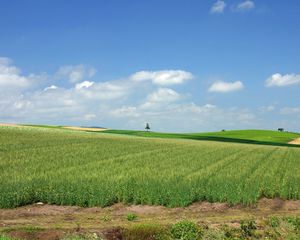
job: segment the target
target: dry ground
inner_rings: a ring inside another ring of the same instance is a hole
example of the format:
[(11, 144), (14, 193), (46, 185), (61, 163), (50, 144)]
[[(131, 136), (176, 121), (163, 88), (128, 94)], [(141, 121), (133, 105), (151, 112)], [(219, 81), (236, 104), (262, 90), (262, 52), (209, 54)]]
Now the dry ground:
[(290, 142), (289, 143), (289, 144), (293, 144), (300, 145), (300, 138), (298, 138), (294, 140)]
[[(93, 128), (85, 127), (69, 126), (65, 126), (61, 128), (63, 128), (72, 130), (83, 131), (90, 131), (97, 132), (107, 130), (106, 128)], [(0, 126), (4, 126), (17, 127), (23, 127), (22, 125), (11, 123), (0, 123)]]
[[(230, 206), (225, 203), (214, 203), (202, 202), (196, 203), (184, 208), (168, 208), (160, 206), (145, 206), (135, 205), (129, 206), (122, 204), (116, 204), (112, 206), (104, 208), (84, 208), (73, 206), (60, 206), (41, 204), (43, 205), (35, 204), (13, 209), (0, 209), (0, 231), (4, 231), (12, 236), (24, 239), (58, 239), (68, 232), (81, 232), (102, 233), (109, 239), (123, 239), (117, 237), (121, 228), (128, 227), (133, 224), (144, 223), (156, 223), (164, 225), (171, 224), (183, 219), (187, 219), (200, 223), (204, 223), (213, 228), (226, 224), (232, 227), (238, 227), (241, 219), (254, 218), (260, 221), (274, 215), (285, 216), (300, 216), (300, 200), (294, 201), (292, 200), (270, 199), (265, 198), (260, 200), (256, 206), (244, 207), (239, 205), (235, 206)], [(137, 219), (132, 222), (128, 221), (126, 217), (129, 213), (133, 213), (137, 215)], [(112, 234), (112, 238), (108, 237)]]
[(20, 126), (18, 124), (8, 123), (0, 123), (0, 126)]
[(62, 127), (64, 128), (73, 130), (82, 131), (90, 131), (97, 132), (106, 130), (108, 129), (102, 128), (95, 128), (81, 127), (69, 126), (65, 126), (67, 127)]

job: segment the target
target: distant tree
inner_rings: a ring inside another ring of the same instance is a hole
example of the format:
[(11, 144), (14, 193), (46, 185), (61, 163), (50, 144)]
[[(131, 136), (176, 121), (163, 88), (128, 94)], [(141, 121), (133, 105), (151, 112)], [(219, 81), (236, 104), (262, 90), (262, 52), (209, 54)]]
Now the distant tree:
[(283, 132), (285, 130), (282, 128), (278, 128), (278, 131)]
[(150, 130), (150, 127), (149, 123), (146, 123), (146, 127), (145, 128), (147, 132)]

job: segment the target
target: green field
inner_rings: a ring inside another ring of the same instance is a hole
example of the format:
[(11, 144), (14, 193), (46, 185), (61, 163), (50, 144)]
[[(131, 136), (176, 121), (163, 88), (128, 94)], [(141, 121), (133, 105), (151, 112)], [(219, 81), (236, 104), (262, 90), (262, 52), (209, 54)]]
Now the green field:
[[(172, 207), (177, 206), (185, 206), (193, 202), (205, 200), (213, 202), (222, 202), (250, 204), (256, 202), (261, 196), (272, 197), (280, 197), (284, 199), (300, 199), (300, 147), (268, 146), (256, 144), (243, 144), (230, 142), (210, 141), (197, 141), (185, 139), (153, 138), (146, 138), (107, 133), (91, 133), (51, 128), (33, 127), (0, 127), (0, 208), (16, 207), (40, 201), (46, 203), (66, 205), (95, 206), (106, 206), (118, 202), (141, 204), (163, 205)], [(289, 133), (262, 132), (258, 135), (255, 131), (243, 132), (244, 136), (238, 136), (233, 132), (220, 132), (230, 139), (236, 138), (283, 144), (298, 135), (286, 135)]]

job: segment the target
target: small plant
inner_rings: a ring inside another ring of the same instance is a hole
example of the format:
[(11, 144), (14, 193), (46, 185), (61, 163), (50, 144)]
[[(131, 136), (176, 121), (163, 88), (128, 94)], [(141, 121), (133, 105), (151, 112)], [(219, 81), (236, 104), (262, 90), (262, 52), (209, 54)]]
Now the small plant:
[(166, 240), (170, 239), (169, 232), (167, 229), (162, 226), (158, 224), (152, 223), (148, 224), (137, 224), (130, 227), (124, 231), (125, 239), (136, 240)]
[(268, 225), (269, 225), (274, 228), (278, 227), (280, 224), (279, 218), (275, 216), (271, 216), (268, 220)]
[(203, 235), (203, 230), (198, 226), (195, 223), (185, 220), (182, 221), (177, 223), (172, 226), (171, 230), (171, 234), (174, 239), (179, 240), (196, 240), (201, 239), (201, 238)]
[(110, 215), (104, 215), (102, 218), (103, 221), (106, 222), (113, 220), (112, 219)]
[(1, 235), (0, 236), (0, 240), (16, 240), (18, 239), (14, 239), (7, 236)]
[(249, 220), (242, 220), (241, 223), (241, 227), (240, 225), (242, 232), (243, 236), (248, 237), (250, 237), (254, 235), (254, 231), (258, 228), (257, 227), (255, 220), (251, 219)]
[(133, 213), (129, 213), (127, 216), (127, 220), (129, 221), (133, 221), (137, 219), (137, 215)]
[(104, 240), (95, 233), (91, 233), (93, 234), (78, 235), (70, 234), (72, 235), (67, 235), (61, 240)]
[(286, 222), (287, 222), (292, 225), (293, 225), (294, 229), (297, 231), (299, 231), (300, 229), (300, 217), (296, 216), (297, 217), (287, 217), (285, 218)]
[(27, 226), (29, 227), (24, 227), (23, 230), (24, 232), (29, 233), (34, 233), (42, 231), (43, 229), (39, 227), (31, 226)]
[(237, 229), (235, 229), (227, 225), (224, 225), (222, 228), (222, 229), (224, 233), (224, 237), (225, 235), (226, 239), (235, 239), (235, 236), (236, 238), (238, 234), (237, 233)]

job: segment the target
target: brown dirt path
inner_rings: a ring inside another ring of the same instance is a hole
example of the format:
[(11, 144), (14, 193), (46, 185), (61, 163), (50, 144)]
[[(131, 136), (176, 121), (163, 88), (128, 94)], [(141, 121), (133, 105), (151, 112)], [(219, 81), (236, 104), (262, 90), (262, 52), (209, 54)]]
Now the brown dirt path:
[(21, 125), (10, 123), (0, 123), (0, 126), (12, 126), (17, 127)]
[(108, 129), (102, 128), (96, 128), (80, 127), (71, 126), (67, 126), (62, 128), (73, 130), (82, 131), (90, 131), (97, 132), (106, 130)]
[(290, 142), (289, 143), (289, 144), (293, 144), (300, 145), (300, 138), (298, 138), (294, 140)]
[[(33, 234), (32, 231), (26, 231), (32, 227), (42, 230), (36, 232), (34, 238), (30, 235), (29, 239), (56, 239), (67, 232), (82, 231), (89, 231), (102, 233), (111, 229), (116, 229), (131, 226), (130, 224), (141, 223), (158, 223), (164, 225), (171, 224), (183, 219), (188, 219), (200, 223), (204, 223), (211, 227), (217, 227), (226, 224), (233, 227), (239, 226), (239, 221), (248, 218), (254, 218), (260, 221), (272, 215), (289, 216), (300, 216), (300, 200), (265, 199), (265, 198), (260, 200), (256, 206), (244, 207), (239, 205), (235, 206), (230, 206), (225, 203), (216, 203), (202, 202), (196, 203), (184, 208), (168, 208), (160, 206), (154, 206), (134, 205), (128, 206), (120, 203), (109, 207), (102, 208), (98, 207), (88, 208), (84, 208), (73, 206), (61, 206), (42, 204), (35, 204), (13, 209), (0, 209), (0, 231), (8, 232), (12, 235), (22, 238), (24, 237), (19, 235)], [(126, 218), (129, 213), (133, 213), (137, 215), (137, 219), (133, 222), (129, 222)]]

